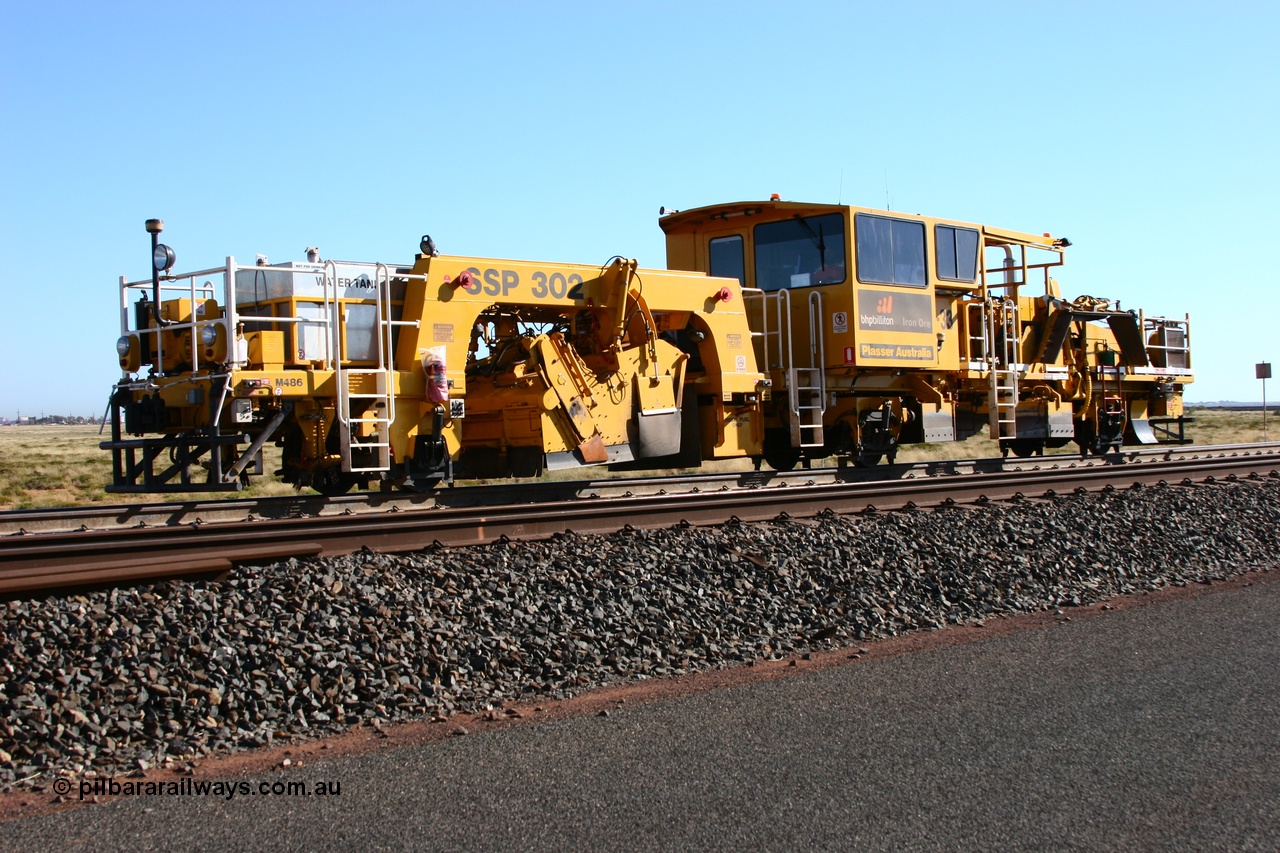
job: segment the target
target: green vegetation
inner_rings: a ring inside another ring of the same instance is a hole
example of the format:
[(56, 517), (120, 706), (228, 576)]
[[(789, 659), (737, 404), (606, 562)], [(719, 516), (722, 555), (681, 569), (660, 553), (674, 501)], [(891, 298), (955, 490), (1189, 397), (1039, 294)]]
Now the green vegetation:
[[(110, 495), (102, 488), (111, 477), (110, 454), (99, 449), (99, 426), (88, 424), (0, 426), (0, 510), (6, 510), (100, 503), (118, 503), (148, 499), (144, 496)], [(1239, 444), (1264, 441), (1262, 411), (1235, 411), (1195, 407), (1186, 412), (1195, 421), (1187, 428), (1196, 445)], [(983, 436), (975, 436), (961, 443), (905, 445), (896, 458), (901, 462), (929, 461), (953, 458), (979, 458), (999, 455), (996, 443)], [(252, 479), (253, 487), (235, 496), (252, 497), (292, 494), (293, 487), (279, 482), (269, 475)], [(557, 472), (556, 479), (607, 476), (605, 469), (580, 469), (570, 472)], [(279, 450), (268, 444), (265, 452), (264, 471), (271, 472), (280, 467)], [(732, 460), (707, 467), (711, 470), (751, 470), (749, 460)], [(1280, 441), (1280, 415), (1267, 414), (1268, 438)], [(162, 496), (174, 500), (211, 497), (209, 493)], [(1077, 453), (1074, 444), (1050, 453)]]

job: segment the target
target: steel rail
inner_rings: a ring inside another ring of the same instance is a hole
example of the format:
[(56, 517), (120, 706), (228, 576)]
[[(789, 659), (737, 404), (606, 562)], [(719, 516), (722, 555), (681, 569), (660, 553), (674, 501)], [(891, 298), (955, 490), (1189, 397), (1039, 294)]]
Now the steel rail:
[(963, 475), (1051, 467), (1086, 467), (1223, 456), (1280, 452), (1280, 442), (1248, 444), (1125, 449), (1121, 454), (1082, 458), (1072, 453), (1028, 458), (983, 458), (940, 460), (877, 466), (870, 468), (826, 467), (779, 472), (769, 471), (701, 472), (689, 475), (645, 475), (595, 479), (540, 482), (516, 481), (493, 485), (466, 485), (430, 493), (382, 492), (358, 493), (334, 497), (311, 494), (258, 498), (141, 502), (135, 503), (0, 511), (0, 536), (108, 528), (293, 518), (305, 516), (416, 510), (437, 506), (478, 507), (509, 503), (548, 503), (562, 500), (685, 491), (692, 492), (731, 488), (780, 488), (821, 483), (885, 481), (944, 475)]
[(709, 525), (736, 519), (745, 522), (811, 517), (827, 512), (848, 513), (1062, 495), (1063, 491), (1170, 482), (1210, 481), (1222, 477), (1280, 476), (1280, 452), (1185, 460), (1041, 469), (889, 481), (827, 483), (780, 488), (608, 497), (534, 505), (528, 503), (359, 514), (46, 534), (0, 538), (0, 594), (11, 595), (70, 586), (111, 583), (223, 571), (235, 563), (263, 562), (291, 557), (332, 557), (363, 549), (402, 553), (435, 545), (464, 546), (509, 539), (538, 539), (560, 534), (610, 533), (625, 528), (663, 528), (680, 524)]

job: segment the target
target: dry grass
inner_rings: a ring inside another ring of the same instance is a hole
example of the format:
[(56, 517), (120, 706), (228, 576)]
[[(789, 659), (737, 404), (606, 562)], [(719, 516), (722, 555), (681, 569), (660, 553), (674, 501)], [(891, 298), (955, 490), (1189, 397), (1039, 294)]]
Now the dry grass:
[[(1263, 411), (1232, 411), (1215, 408), (1188, 407), (1186, 415), (1194, 421), (1187, 426), (1187, 433), (1194, 445), (1243, 444), (1280, 439), (1280, 415), (1267, 413), (1267, 437), (1263, 438)], [(981, 434), (957, 443), (905, 445), (896, 458), (900, 462), (918, 462), (962, 458), (982, 458), (999, 456), (998, 443)], [(1046, 454), (1078, 455), (1079, 449), (1073, 442), (1061, 448), (1046, 450)]]
[[(131, 496), (107, 494), (102, 487), (110, 480), (110, 454), (97, 448), (102, 439), (95, 425), (46, 426), (0, 426), (0, 510), (22, 509), (85, 504), (129, 502)], [(1196, 419), (1188, 430), (1197, 445), (1252, 443), (1264, 440), (1262, 411), (1236, 412), (1217, 409), (1193, 408), (1187, 413)], [(996, 443), (983, 436), (974, 436), (964, 442), (905, 446), (896, 457), (899, 462), (914, 462), (958, 458), (979, 458), (999, 455)], [(294, 493), (291, 486), (279, 482), (269, 475), (254, 478), (252, 489), (233, 494), (244, 498)], [(751, 470), (750, 460), (726, 460), (706, 468), (725, 471)], [(279, 468), (279, 449), (267, 445), (263, 469), (269, 473)], [(560, 473), (560, 478), (599, 477), (608, 474), (602, 469), (583, 469)], [(1280, 415), (1267, 415), (1267, 434), (1271, 440), (1280, 440)], [(166, 499), (210, 498), (210, 492), (185, 495), (165, 495)], [(1072, 454), (1077, 452), (1074, 444), (1053, 452)]]
[[(143, 499), (148, 496), (109, 494), (103, 488), (111, 480), (111, 460), (109, 452), (98, 449), (98, 443), (109, 436), (100, 434), (98, 425), (0, 426), (0, 510), (26, 509), (99, 503), (119, 503)], [(255, 478), (249, 490), (222, 496), (254, 497), (293, 493), (293, 488), (268, 476)], [(279, 468), (279, 450), (268, 445), (264, 453), (264, 470), (270, 472)], [(163, 495), (164, 499), (178, 500), (210, 497), (211, 493)]]
[(1188, 408), (1186, 414), (1195, 421), (1187, 426), (1187, 431), (1197, 445), (1242, 444), (1269, 441), (1280, 441), (1280, 413), (1270, 410), (1266, 415), (1266, 430), (1264, 435), (1262, 410), (1250, 411), (1231, 411), (1213, 408), (1196, 408)]

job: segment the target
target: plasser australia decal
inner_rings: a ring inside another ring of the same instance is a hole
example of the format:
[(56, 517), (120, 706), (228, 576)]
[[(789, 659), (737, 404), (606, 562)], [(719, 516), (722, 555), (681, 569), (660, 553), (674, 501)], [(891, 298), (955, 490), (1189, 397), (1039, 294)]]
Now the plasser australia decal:
[(859, 357), (863, 359), (886, 359), (916, 361), (934, 361), (934, 347), (929, 345), (876, 344), (862, 343), (858, 349)]

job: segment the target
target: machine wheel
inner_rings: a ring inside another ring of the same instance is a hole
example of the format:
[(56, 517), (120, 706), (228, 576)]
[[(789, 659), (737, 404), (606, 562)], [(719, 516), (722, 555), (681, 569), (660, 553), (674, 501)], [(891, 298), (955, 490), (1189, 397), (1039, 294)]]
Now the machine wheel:
[(863, 412), (859, 417), (859, 434), (860, 442), (858, 446), (857, 464), (861, 467), (871, 467), (878, 464), (886, 455), (890, 464), (894, 462), (896, 456), (901, 422), (893, 413), (890, 402), (886, 402), (880, 408)]
[(1091, 424), (1087, 421), (1078, 421), (1076, 424), (1074, 439), (1080, 451), (1081, 460), (1087, 457), (1095, 445), (1096, 439), (1096, 432)]
[(1082, 459), (1089, 455), (1101, 457), (1106, 455), (1113, 448), (1118, 455), (1121, 451), (1120, 443), (1114, 434), (1110, 435), (1106, 434), (1099, 435), (1090, 423), (1083, 427), (1077, 426), (1076, 442), (1080, 448), (1080, 454)]
[(441, 481), (439, 478), (430, 478), (432, 479), (405, 480), (395, 485), (398, 489), (405, 492), (417, 494), (424, 494), (436, 491)]
[(764, 461), (776, 471), (785, 472), (793, 470), (799, 462), (801, 457), (799, 449), (793, 448), (784, 448), (772, 449), (766, 448), (763, 454)]
[(339, 496), (347, 493), (356, 485), (356, 480), (353, 475), (343, 472), (339, 465), (329, 465), (318, 469), (313, 472), (310, 484), (311, 488), (323, 495), (330, 497)]
[(1043, 440), (1039, 439), (1014, 439), (1008, 442), (1008, 448), (1012, 451), (1014, 455), (1020, 458), (1028, 458), (1037, 455), (1043, 455), (1045, 444)]
[(510, 476), (518, 478), (538, 478), (543, 474), (544, 453), (541, 447), (512, 447), (507, 448), (507, 458), (510, 472)]
[(765, 433), (762, 454), (764, 461), (776, 471), (784, 472), (794, 470), (801, 458), (801, 449), (791, 446), (789, 433), (782, 429), (767, 429)]

